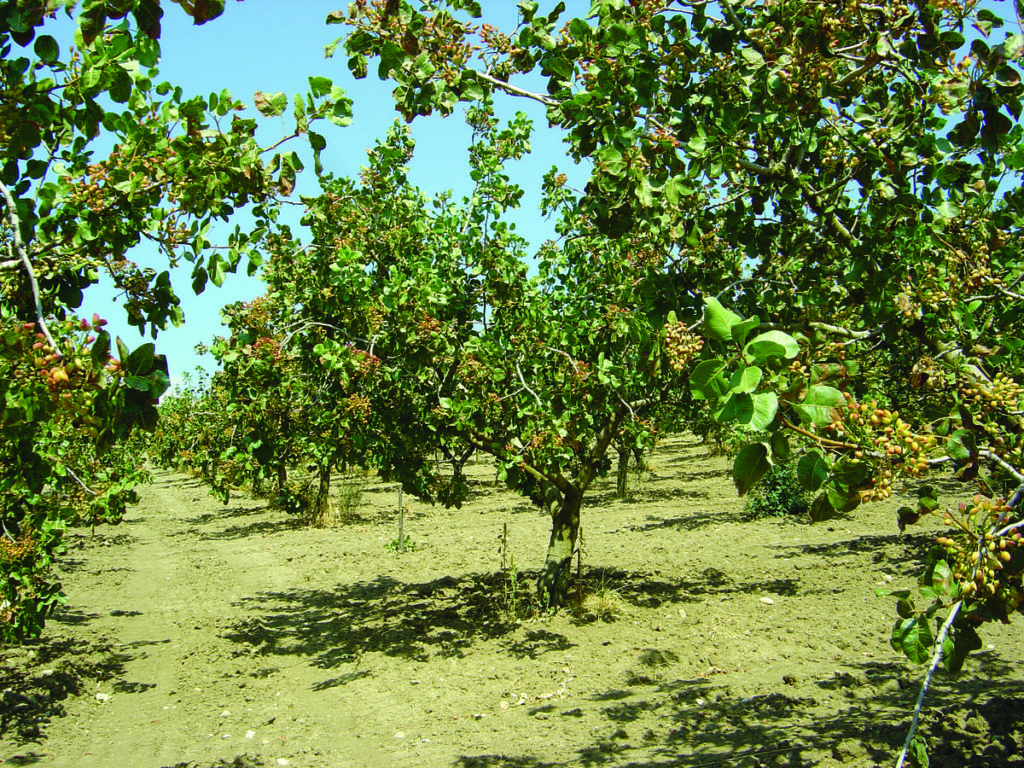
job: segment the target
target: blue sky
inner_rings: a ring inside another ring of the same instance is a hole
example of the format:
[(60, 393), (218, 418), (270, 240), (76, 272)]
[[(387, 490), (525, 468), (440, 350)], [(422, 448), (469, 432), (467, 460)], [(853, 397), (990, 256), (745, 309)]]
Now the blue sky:
[[(328, 148), (323, 157), (325, 168), (337, 175), (354, 175), (365, 161), (365, 152), (397, 118), (391, 97), (392, 84), (378, 80), (373, 66), (367, 79), (357, 81), (350, 75), (342, 49), (333, 59), (325, 58), (324, 47), (346, 31), (344, 26), (325, 24), (328, 13), (344, 6), (347, 0), (250, 0), (228, 3), (222, 17), (198, 27), (176, 6), (167, 2), (161, 41), (160, 79), (179, 85), (188, 93), (207, 95), (227, 88), (235, 97), (251, 105), (254, 92), (306, 93), (310, 74), (329, 77), (353, 99), (354, 124), (342, 129), (323, 122), (318, 129), (328, 137)], [(218, 314), (225, 303), (253, 298), (263, 293), (261, 282), (243, 274), (229, 275), (220, 289), (210, 284), (201, 296), (192, 295), (188, 268), (173, 279), (185, 313), (185, 326), (160, 332), (156, 341), (158, 350), (168, 356), (173, 380), (198, 366), (213, 368), (214, 360), (194, 354), (194, 347), (223, 332)], [(556, 164), (573, 179), (585, 179), (584, 169), (575, 169), (565, 156), (560, 134), (548, 128), (543, 106), (527, 99), (500, 99), (497, 104), (499, 117), (510, 117), (516, 111), (524, 111), (535, 121), (533, 152), (512, 174), (527, 192), (521, 209), (510, 217), (523, 235), (537, 245), (552, 234), (552, 223), (543, 220), (538, 209), (541, 175)], [(453, 188), (457, 193), (469, 190), (466, 155), (469, 133), (462, 119), (462, 106), (449, 118), (417, 118), (411, 126), (418, 145), (410, 176), (412, 182), (431, 193)], [(144, 341), (137, 330), (127, 325), (112, 288), (100, 285), (87, 293), (80, 315), (88, 316), (94, 311), (110, 320), (109, 329), (133, 347)], [(482, 5), (490, 22), (510, 30), (519, 18), (516, 4), (510, 0), (487, 0)], [(291, 130), (289, 126), (275, 120), (264, 120), (258, 136), (266, 147)], [(310, 162), (300, 181), (299, 191), (315, 191), (315, 181)], [(585, 15), (589, 2), (568, 2), (570, 12)], [(147, 262), (144, 251), (136, 256), (141, 263)]]

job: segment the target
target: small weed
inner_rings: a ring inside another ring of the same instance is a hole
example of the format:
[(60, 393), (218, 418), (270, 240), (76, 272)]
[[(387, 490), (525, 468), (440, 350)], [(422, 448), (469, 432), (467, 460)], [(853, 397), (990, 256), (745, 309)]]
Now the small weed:
[(365, 482), (361, 479), (356, 478), (339, 484), (336, 500), (336, 516), (340, 522), (345, 523), (358, 520), (358, 513), (365, 488)]
[(587, 591), (579, 604), (577, 618), (589, 621), (600, 620), (606, 622), (613, 622), (628, 614), (628, 604), (614, 587), (609, 586), (602, 580), (601, 584), (591, 591)]
[(386, 551), (399, 553), (400, 552), (410, 552), (418, 550), (418, 545), (407, 536), (404, 536), (404, 547), (402, 542), (397, 537), (383, 547)]
[(502, 574), (502, 608), (508, 620), (514, 621), (519, 618), (520, 607), (519, 581), (518, 574), (514, 561), (514, 556), (509, 554), (507, 562)]
[(500, 545), (499, 550), (501, 558), (501, 582), (500, 609), (507, 621), (514, 622), (531, 617), (536, 615), (539, 609), (532, 590), (523, 586), (510, 546), (508, 525), (504, 523), (502, 532), (499, 536)]

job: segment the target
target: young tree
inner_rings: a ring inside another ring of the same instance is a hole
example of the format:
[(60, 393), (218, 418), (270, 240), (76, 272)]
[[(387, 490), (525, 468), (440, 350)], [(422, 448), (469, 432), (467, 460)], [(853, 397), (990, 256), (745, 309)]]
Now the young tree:
[[(546, 243), (533, 260), (527, 256), (524, 242), (500, 217), (520, 200), (521, 190), (511, 184), (502, 166), (527, 152), (530, 127), (521, 115), (502, 128), (485, 106), (470, 109), (468, 119), (476, 135), (469, 153), (474, 192), (458, 206), (446, 194), (432, 199), (408, 185), (405, 167), (414, 149), (406, 131), (396, 128), (372, 152), (359, 181), (326, 179), (323, 194), (307, 201), (312, 241), (303, 246), (285, 231), (269, 258), (266, 272), (271, 302), (295, 319), (285, 347), (316, 372), (330, 371), (339, 388), (333, 390), (334, 420), (352, 429), (336, 404), (365, 403), (365, 423), (357, 425), (362, 459), (379, 467), (384, 478), (400, 479), (407, 491), (429, 499), (457, 505), (467, 489), (457, 468), (444, 473), (431, 461), (438, 448), (454, 457), (471, 449), (494, 456), (509, 484), (552, 504), (552, 531), (539, 588), (552, 606), (566, 599), (570, 560), (578, 539), (583, 499), (594, 480), (610, 469), (609, 450), (616, 441), (633, 449), (652, 444), (657, 406), (688, 396), (682, 371), (701, 344), (674, 315), (684, 307), (692, 318), (700, 317), (701, 303), (683, 271), (661, 282), (639, 280), (638, 271), (663, 269), (664, 243), (640, 237), (612, 241), (595, 229), (558, 173), (548, 176), (547, 205), (561, 214), (560, 244)], [(739, 277), (741, 261), (717, 251), (716, 274)]]

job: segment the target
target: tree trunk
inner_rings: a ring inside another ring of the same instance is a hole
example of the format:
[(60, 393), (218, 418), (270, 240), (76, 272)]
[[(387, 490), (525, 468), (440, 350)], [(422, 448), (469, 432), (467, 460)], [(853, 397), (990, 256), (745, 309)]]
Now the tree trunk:
[(310, 517), (312, 525), (325, 525), (330, 521), (331, 511), (331, 504), (329, 496), (331, 482), (332, 466), (328, 464), (319, 465), (319, 476), (318, 487)]
[(571, 562), (579, 533), (582, 493), (575, 485), (570, 485), (555, 508), (552, 517), (552, 530), (545, 565), (538, 581), (538, 589), (541, 601), (546, 607), (553, 608), (563, 605), (567, 600), (571, 570)]
[(616, 477), (616, 498), (625, 498), (628, 492), (628, 475), (630, 455), (631, 451), (628, 447), (617, 447), (618, 459)]
[(276, 466), (277, 483), (277, 489), (279, 493), (284, 491), (287, 485), (288, 476), (287, 472), (287, 468), (283, 461)]

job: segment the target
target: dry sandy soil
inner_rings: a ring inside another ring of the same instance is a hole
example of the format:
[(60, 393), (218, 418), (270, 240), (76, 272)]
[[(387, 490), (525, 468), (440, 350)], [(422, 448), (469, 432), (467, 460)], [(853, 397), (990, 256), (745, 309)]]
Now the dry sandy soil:
[[(629, 500), (614, 500), (610, 481), (592, 491), (584, 511), (583, 582), (570, 608), (555, 615), (529, 615), (530, 582), (541, 562), (549, 528), (544, 515), (517, 496), (495, 487), (493, 470), (481, 463), (470, 467), (475, 496), (459, 511), (412, 504), (405, 527), (416, 549), (399, 554), (386, 546), (396, 538), (397, 488), (359, 477), (361, 503), (341, 525), (320, 529), (303, 528), (262, 502), (242, 496), (221, 507), (195, 479), (160, 472), (121, 527), (73, 534), (63, 576), (71, 603), (48, 627), (43, 640), (23, 648), (0, 648), (0, 759), (4, 765), (194, 768), (269, 766), (437, 766), (543, 768), (550, 766), (891, 766), (904, 738), (921, 675), (888, 647), (895, 602), (875, 590), (913, 586), (916, 568), (908, 557), (928, 538), (927, 525), (902, 538), (896, 533), (894, 504), (865, 507), (849, 519), (814, 526), (794, 520), (745, 520), (727, 474), (728, 463), (689, 438), (662, 444)], [(971, 658), (961, 679), (936, 681), (923, 720), (934, 766), (1024, 766), (1024, 646), (1018, 625), (984, 628), (985, 648)]]

